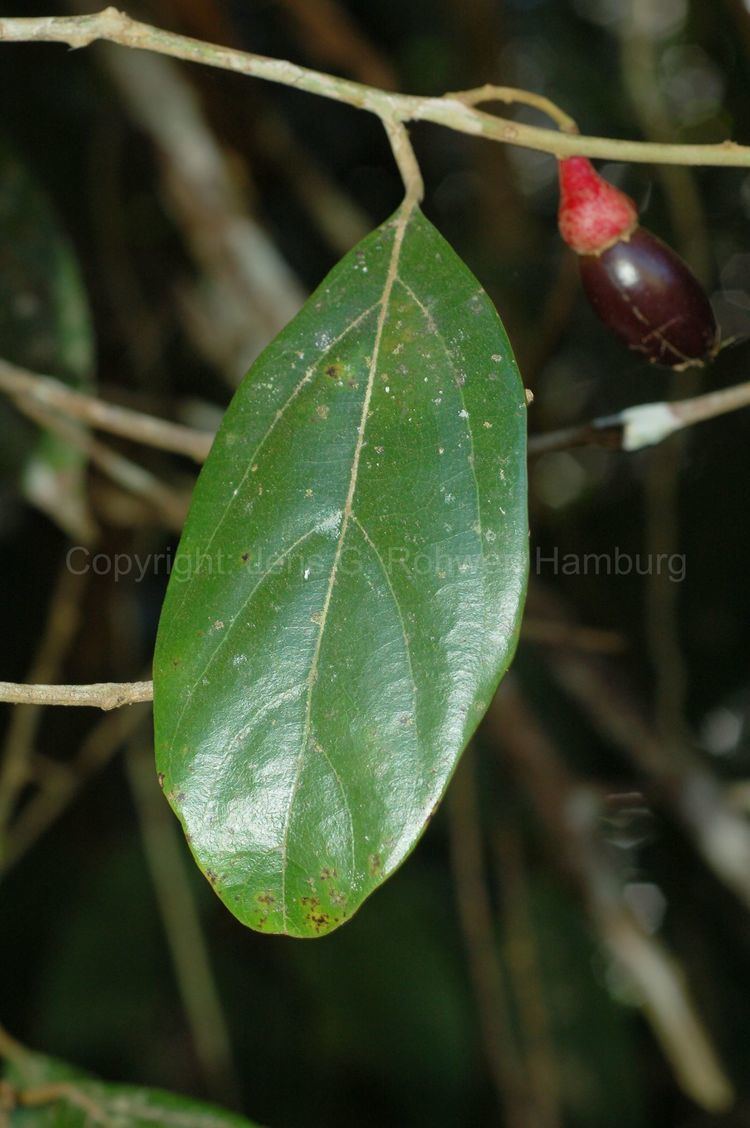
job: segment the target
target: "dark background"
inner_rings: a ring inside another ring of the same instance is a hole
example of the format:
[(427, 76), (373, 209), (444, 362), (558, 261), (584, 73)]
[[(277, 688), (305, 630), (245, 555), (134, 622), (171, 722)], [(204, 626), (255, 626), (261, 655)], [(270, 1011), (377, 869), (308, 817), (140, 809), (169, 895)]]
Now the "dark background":
[[(750, 414), (739, 411), (637, 455), (594, 448), (549, 454), (530, 463), (532, 539), (532, 581), (526, 630), (512, 674), (436, 819), (403, 869), (337, 934), (315, 943), (254, 935), (229, 916), (192, 866), (151, 777), (148, 709), (127, 735), (87, 710), (47, 710), (32, 736), (5, 729), (34, 750), (7, 839), (8, 857), (0, 883), (0, 1019), (21, 1040), (105, 1077), (209, 1097), (270, 1125), (686, 1126), (750, 1124), (750, 846), (748, 842), (748, 520)], [(152, 133), (159, 122), (197, 144), (164, 101), (138, 110), (139, 56), (114, 72), (116, 48), (0, 44), (1, 138), (49, 197), (74, 247), (93, 315), (97, 382), (106, 398), (212, 427), (243, 370), (345, 249), (398, 205), (401, 186), (379, 121), (310, 95), (205, 68), (181, 67), (168, 88), (193, 91), (196, 111), (217, 145), (226, 181), (196, 192)], [(585, 133), (682, 141), (750, 141), (750, 14), (739, 0), (674, 0), (656, 5), (620, 0), (237, 0), (152, 0), (128, 6), (131, 14), (172, 29), (403, 90), (433, 94), (496, 81), (546, 93), (574, 116)], [(607, 335), (583, 300), (573, 258), (557, 236), (555, 160), (425, 125), (411, 130), (427, 183), (425, 210), (492, 294), (509, 332), (527, 386), (535, 390), (529, 428), (538, 433), (653, 400), (681, 397), (748, 379), (750, 312), (750, 170), (603, 164), (604, 172), (637, 198), (645, 223), (685, 255), (711, 294), (726, 335), (740, 338), (699, 375), (652, 370)], [(51, 608), (69, 603), (77, 622), (50, 681), (135, 680), (148, 668), (166, 575), (64, 577), (70, 538), (22, 498), (18, 481), (29, 435), (10, 411), (2, 420), (7, 475), (0, 488), (2, 678), (27, 681)], [(147, 501), (135, 501), (94, 468), (86, 478), (102, 554), (173, 550), (177, 533)], [(639, 556), (648, 575), (557, 574), (550, 557), (615, 551)], [(105, 438), (185, 498), (195, 472), (189, 461)], [(712, 1052), (736, 1088), (737, 1104), (723, 1112), (705, 1071)], [(662, 988), (676, 967), (701, 1024), (697, 1034)], [(215, 978), (220, 1017), (201, 981), (193, 906)], [(686, 578), (679, 584), (647, 565), (655, 552), (684, 554)], [(2, 15), (54, 14), (59, 3), (1, 2)], [(250, 250), (224, 228), (228, 213), (253, 221)], [(185, 944), (182, 980), (170, 953)], [(12, 279), (6, 273), (1, 300), (13, 302)], [(174, 900), (165, 930), (164, 889)], [(532, 110), (509, 113), (542, 124)]]

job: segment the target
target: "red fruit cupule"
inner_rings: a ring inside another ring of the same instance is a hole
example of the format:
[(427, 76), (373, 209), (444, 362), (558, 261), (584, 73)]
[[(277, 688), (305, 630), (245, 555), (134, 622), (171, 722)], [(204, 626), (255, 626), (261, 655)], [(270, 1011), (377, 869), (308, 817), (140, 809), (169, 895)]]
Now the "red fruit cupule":
[(618, 241), (628, 238), (638, 225), (638, 213), (633, 200), (598, 174), (586, 157), (571, 157), (559, 161), (560, 197), (558, 223), (562, 238), (577, 254), (599, 254)]

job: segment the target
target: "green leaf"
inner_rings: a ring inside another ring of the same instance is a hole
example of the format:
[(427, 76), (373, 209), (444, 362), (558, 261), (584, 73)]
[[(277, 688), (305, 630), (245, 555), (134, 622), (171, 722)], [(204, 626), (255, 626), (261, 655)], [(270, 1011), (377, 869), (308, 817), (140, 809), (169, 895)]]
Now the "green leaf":
[(514, 652), (527, 576), (525, 396), (502, 323), (480, 285), (419, 210), (401, 210), (342, 260), (296, 318), (259, 358), (234, 397), (195, 491), (161, 617), (154, 666), (156, 757), (161, 780), (201, 868), (231, 910), (250, 927), (300, 936), (324, 934), (343, 922), (404, 859), (419, 838)]
[(10, 1117), (10, 1128), (122, 1128), (146, 1128), (154, 1125), (175, 1128), (255, 1128), (246, 1118), (194, 1100), (159, 1090), (101, 1082), (66, 1064), (16, 1045), (4, 1072), (4, 1078), (29, 1106), (15, 1108)]
[[(89, 309), (75, 254), (45, 194), (32, 175), (4, 143), (0, 142), (0, 357), (38, 373), (56, 376), (77, 389), (90, 390), (94, 363), (93, 332)], [(87, 540), (94, 534), (85, 491), (86, 456), (56, 435), (28, 426), (11, 406), (0, 400), (0, 421), (5, 439), (2, 460), (3, 470), (17, 472), (22, 493), (72, 535)]]

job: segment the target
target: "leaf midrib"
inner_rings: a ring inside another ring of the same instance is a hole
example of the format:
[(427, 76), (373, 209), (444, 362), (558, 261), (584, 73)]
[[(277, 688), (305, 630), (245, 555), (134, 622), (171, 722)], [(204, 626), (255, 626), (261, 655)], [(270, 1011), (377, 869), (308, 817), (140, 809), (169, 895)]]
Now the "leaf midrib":
[[(349, 482), (336, 549), (321, 614), (319, 629), (309, 675), (304, 726), (287, 811), (281, 846), (281, 899), (284, 931), (288, 931), (289, 920), (286, 896), (286, 873), (288, 861), (288, 842), (294, 805), (299, 786), (303, 765), (311, 734), (313, 690), (317, 675), (321, 649), (339, 564), (351, 517), (373, 388), (379, 360), (380, 350), (390, 299), (398, 273), (399, 260), (407, 225), (417, 203), (405, 203), (399, 213), (395, 228), (393, 246), (383, 289), (363, 402)], [(351, 852), (354, 861), (354, 829), (350, 818)]]

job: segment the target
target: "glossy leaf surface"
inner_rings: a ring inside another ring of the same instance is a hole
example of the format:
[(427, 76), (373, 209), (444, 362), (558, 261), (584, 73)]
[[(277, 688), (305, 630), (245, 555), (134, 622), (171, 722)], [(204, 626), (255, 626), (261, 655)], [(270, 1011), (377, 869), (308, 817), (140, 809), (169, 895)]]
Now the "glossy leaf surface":
[(181, 819), (198, 863), (226, 904), (246, 924), (266, 931), (313, 937), (337, 927), (401, 863), (421, 834), (514, 651), (526, 582), (527, 544), (524, 393), (503, 327), (485, 292), (430, 223), (416, 210), (398, 212), (341, 261), (291, 324), (258, 359), (234, 398), (197, 485), (163, 610), (154, 666), (157, 768), (168, 799)]

